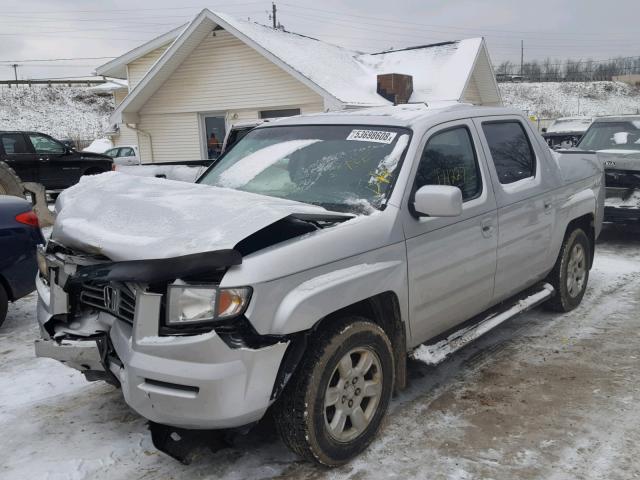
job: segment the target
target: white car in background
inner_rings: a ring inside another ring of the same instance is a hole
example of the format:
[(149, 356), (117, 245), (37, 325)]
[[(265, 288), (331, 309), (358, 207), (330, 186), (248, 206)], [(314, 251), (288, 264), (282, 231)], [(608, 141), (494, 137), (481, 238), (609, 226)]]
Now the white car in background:
[(131, 166), (140, 164), (140, 158), (137, 145), (123, 145), (117, 147), (111, 148), (105, 151), (104, 154), (112, 157), (114, 161), (114, 165)]

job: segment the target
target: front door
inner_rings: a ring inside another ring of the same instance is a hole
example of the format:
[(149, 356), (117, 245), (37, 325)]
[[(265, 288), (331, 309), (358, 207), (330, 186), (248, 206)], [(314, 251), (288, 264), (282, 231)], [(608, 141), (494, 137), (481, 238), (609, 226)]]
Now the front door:
[(413, 345), (421, 343), (451, 328), (481, 312), (487, 308), (492, 297), (496, 267), (497, 229), (496, 203), (483, 154), (479, 147), (479, 139), (471, 121), (465, 120), (441, 125), (428, 132), (424, 140), (421, 157), (415, 172), (414, 191), (423, 186), (431, 184), (455, 186), (461, 188), (463, 199), (463, 212), (461, 216), (448, 218), (426, 217), (417, 218), (407, 210), (404, 221), (407, 248), (411, 334)]
[(79, 159), (79, 155), (71, 155), (65, 146), (56, 140), (46, 135), (38, 133), (29, 133), (27, 135), (37, 155), (39, 167), (39, 182), (43, 184), (47, 190), (52, 190), (61, 189), (71, 184), (77, 183), (82, 173), (82, 165)]
[(22, 133), (6, 133), (0, 134), (0, 160), (6, 161), (14, 170), (22, 182), (38, 182), (38, 169), (39, 165), (37, 156), (31, 145)]
[(517, 117), (509, 116), (501, 117), (489, 117), (475, 120), (488, 161), (490, 173), (494, 180), (496, 198), (498, 209), (499, 232), (496, 280), (493, 303), (501, 301), (517, 293), (542, 278), (548, 268), (548, 259), (550, 251), (555, 212), (552, 206), (552, 186), (544, 183), (550, 181), (544, 178), (544, 156), (536, 153), (536, 148), (529, 139), (532, 131)]
[(205, 136), (205, 145), (208, 159), (216, 159), (221, 153), (222, 147), (225, 137), (226, 132), (225, 119), (223, 116), (208, 116), (204, 118)]

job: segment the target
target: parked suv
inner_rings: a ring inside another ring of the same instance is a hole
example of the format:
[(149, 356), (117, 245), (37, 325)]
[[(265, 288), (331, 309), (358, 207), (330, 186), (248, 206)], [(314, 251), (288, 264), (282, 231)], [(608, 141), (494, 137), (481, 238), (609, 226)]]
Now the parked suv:
[(640, 115), (626, 115), (622, 116), (601, 117), (596, 118), (578, 145), (578, 149), (597, 151), (600, 158), (604, 164), (606, 172), (606, 187), (605, 220), (609, 222), (624, 223), (640, 222)]
[[(38, 279), (38, 317), (43, 337), (35, 346), (38, 355), (62, 360), (92, 379), (102, 378), (121, 386), (126, 403), (152, 422), (182, 429), (229, 429), (254, 424), (271, 408), (283, 441), (302, 457), (331, 466), (345, 463), (368, 446), (379, 429), (393, 391), (404, 387), (407, 352), (426, 342), (446, 343), (451, 351), (517, 312), (546, 300), (549, 308), (565, 312), (577, 307), (585, 292), (601, 223), (604, 194), (602, 168), (594, 153), (574, 152), (555, 156), (520, 111), (459, 105), (437, 109), (416, 105), (286, 118), (254, 128), (193, 184), (127, 176), (116, 172), (95, 176), (64, 192), (57, 202), (58, 216), (42, 262), (46, 265)], [(163, 436), (177, 442), (183, 434)]]
[(79, 152), (66, 146), (57, 140), (45, 134), (37, 132), (9, 131), (0, 131), (0, 160), (9, 165), (15, 172), (22, 182), (34, 182), (43, 184), (48, 191), (60, 191), (77, 183), (82, 175), (88, 175), (100, 173), (111, 170), (113, 161), (109, 156), (88, 152)]

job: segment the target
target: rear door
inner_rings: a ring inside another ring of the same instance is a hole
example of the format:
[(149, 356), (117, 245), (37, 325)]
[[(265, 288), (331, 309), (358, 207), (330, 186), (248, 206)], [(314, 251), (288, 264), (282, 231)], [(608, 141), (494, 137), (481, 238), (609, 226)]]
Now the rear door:
[(5, 161), (12, 167), (23, 182), (38, 182), (38, 166), (39, 168), (38, 158), (30, 143), (22, 133), (15, 132), (13, 133), (0, 133), (0, 159)]
[(470, 119), (443, 124), (430, 130), (422, 141), (420, 162), (413, 166), (414, 183), (408, 203), (412, 202), (415, 190), (427, 184), (452, 185), (460, 188), (463, 195), (463, 214), (457, 218), (417, 217), (411, 214), (410, 208), (404, 214), (403, 223), (407, 245), (410, 316), (412, 341), (414, 345), (440, 334), (486, 309), (492, 297), (496, 267), (497, 227), (496, 204), (479, 139)]
[(475, 122), (488, 163), (497, 201), (499, 230), (496, 278), (493, 304), (506, 299), (543, 278), (546, 273), (551, 246), (552, 232), (555, 219), (552, 191), (555, 185), (549, 183), (554, 176), (549, 170), (539, 144), (533, 141), (530, 127), (521, 117), (514, 115), (476, 118)]

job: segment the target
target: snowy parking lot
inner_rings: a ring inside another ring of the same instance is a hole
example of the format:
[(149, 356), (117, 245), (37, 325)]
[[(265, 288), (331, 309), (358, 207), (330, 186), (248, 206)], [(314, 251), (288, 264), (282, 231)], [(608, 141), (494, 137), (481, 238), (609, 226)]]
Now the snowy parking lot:
[(152, 445), (145, 420), (127, 407), (118, 390), (102, 382), (87, 383), (82, 375), (51, 360), (34, 358), (33, 341), (38, 335), (35, 319), (35, 293), (10, 306), (8, 318), (0, 332), (0, 449), (2, 456), (0, 479), (46, 479), (217, 478), (225, 479), (266, 478), (423, 478), (562, 479), (566, 478), (611, 479), (640, 478), (640, 368), (640, 231), (609, 227), (600, 238), (588, 291), (581, 306), (568, 314), (555, 314), (539, 309), (513, 319), (436, 367), (410, 363), (410, 387), (393, 401), (385, 428), (366, 453), (344, 467), (329, 471), (298, 460), (271, 432), (267, 425), (236, 441), (235, 447), (200, 456), (187, 467), (157, 451)]

